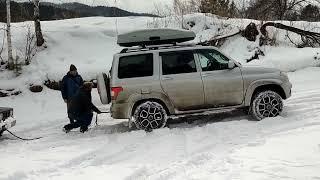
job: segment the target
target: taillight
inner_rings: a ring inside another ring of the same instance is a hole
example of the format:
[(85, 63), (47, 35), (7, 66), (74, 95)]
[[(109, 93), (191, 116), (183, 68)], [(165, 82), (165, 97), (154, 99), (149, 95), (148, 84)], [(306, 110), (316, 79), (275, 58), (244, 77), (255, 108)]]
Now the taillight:
[(120, 93), (121, 91), (122, 93), (123, 89), (122, 87), (112, 87), (111, 90), (111, 96), (112, 100), (116, 100), (118, 96)]

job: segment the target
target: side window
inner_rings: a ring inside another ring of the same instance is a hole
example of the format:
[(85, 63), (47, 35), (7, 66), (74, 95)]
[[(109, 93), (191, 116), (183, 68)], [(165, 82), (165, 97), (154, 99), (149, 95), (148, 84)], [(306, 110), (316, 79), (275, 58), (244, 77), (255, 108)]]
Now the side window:
[(194, 56), (194, 53), (191, 51), (180, 51), (176, 52), (171, 52), (161, 53), (160, 55), (162, 58), (162, 69), (163, 75), (180, 74), (186, 73), (190, 73), (197, 72)]
[(228, 69), (228, 65), (229, 59), (219, 52), (215, 50), (199, 50), (197, 53), (199, 58), (202, 69), (202, 71), (210, 71), (223, 70)]
[(142, 77), (153, 76), (153, 54), (142, 54), (144, 55), (139, 55), (122, 57), (119, 59), (118, 76), (119, 79), (131, 78)]

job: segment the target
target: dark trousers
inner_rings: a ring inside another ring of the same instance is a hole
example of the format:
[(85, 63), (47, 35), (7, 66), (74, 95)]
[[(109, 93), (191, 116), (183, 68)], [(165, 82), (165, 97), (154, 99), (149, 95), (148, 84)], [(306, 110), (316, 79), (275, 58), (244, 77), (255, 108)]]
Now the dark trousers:
[(75, 121), (71, 112), (70, 111), (70, 100), (68, 100), (67, 103), (67, 110), (69, 121), (70, 119), (70, 124), (76, 123), (75, 122)]
[(80, 126), (80, 130), (86, 131), (88, 128), (88, 127), (91, 123), (93, 117), (93, 113), (91, 112), (87, 112), (89, 113), (85, 113), (75, 117), (74, 118), (76, 121), (73, 123), (71, 123), (67, 125), (64, 127), (66, 130), (70, 130), (72, 129), (79, 128)]

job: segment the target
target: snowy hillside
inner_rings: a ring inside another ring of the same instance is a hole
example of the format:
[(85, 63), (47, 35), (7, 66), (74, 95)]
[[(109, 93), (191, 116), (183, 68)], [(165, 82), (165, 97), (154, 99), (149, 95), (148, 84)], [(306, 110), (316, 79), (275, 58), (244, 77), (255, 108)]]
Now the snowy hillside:
[[(231, 111), (199, 117), (191, 124), (186, 123), (183, 119), (178, 122), (170, 122), (169, 127), (148, 133), (141, 131), (129, 131), (122, 121), (114, 120), (105, 114), (98, 117), (99, 127), (93, 123), (88, 133), (80, 134), (77, 130), (65, 135), (60, 129), (69, 121), (66, 116), (66, 108), (59, 92), (44, 88), (43, 92), (35, 94), (25, 89), (30, 84), (41, 84), (47, 79), (60, 80), (73, 62), (85, 79), (93, 79), (97, 72), (109, 71), (114, 53), (122, 49), (116, 45), (117, 31), (121, 33), (137, 29), (168, 25), (173, 28), (180, 28), (181, 24), (175, 20), (146, 18), (117, 18), (117, 29), (115, 19), (99, 17), (46, 22), (41, 23), (48, 48), (40, 49), (29, 66), (23, 67), (22, 76), (16, 77), (12, 72), (0, 71), (0, 89), (21, 89), (22, 95), (0, 98), (0, 107), (5, 106), (13, 107), (18, 125), (11, 130), (22, 136), (31, 137), (43, 136), (40, 140), (28, 142), (17, 140), (6, 133), (0, 139), (0, 180), (75, 179), (131, 179), (135, 180), (152, 179), (162, 180), (175, 179), (232, 179), (251, 180), (274, 179), (320, 179), (319, 167), (320, 155), (320, 84), (318, 78), (320, 74), (320, 48), (297, 49), (290, 44), (285, 32), (267, 29), (278, 38), (277, 46), (263, 46), (265, 56), (246, 64), (246, 59), (250, 58), (258, 46), (258, 42), (250, 42), (240, 36), (235, 36), (224, 44), (220, 49), (246, 66), (256, 65), (261, 66), (276, 67), (288, 72), (289, 78), (293, 85), (293, 96), (285, 102), (285, 108), (280, 117), (266, 119), (260, 122), (253, 121), (241, 111)], [(216, 36), (235, 32), (249, 24), (253, 20), (221, 19), (214, 17), (206, 17), (200, 14), (185, 16), (185, 23), (195, 21), (195, 26), (191, 28), (197, 35), (195, 42), (203, 41)], [(23, 58), (25, 30), (28, 23), (13, 24), (14, 45), (16, 54)], [(317, 31), (318, 23), (295, 22), (296, 27)], [(96, 89), (93, 93), (94, 102), (103, 110), (109, 107), (101, 105)], [(298, 38), (292, 35), (293, 40)]]
[[(98, 72), (105, 72), (109, 70), (112, 62), (113, 54), (122, 50), (116, 43), (116, 34), (144, 28), (162, 27), (181, 28), (181, 22), (174, 17), (168, 18), (150, 18), (142, 17), (120, 18), (114, 18), (94, 17), (92, 18), (70, 19), (71, 20), (42, 22), (43, 31), (46, 41), (47, 49), (39, 49), (30, 66), (24, 67), (22, 73), (24, 77), (15, 78), (13, 75), (7, 72), (0, 72), (0, 89), (24, 89), (29, 84), (43, 84), (47, 79), (59, 81), (66, 72), (71, 63), (77, 65), (80, 72), (86, 80), (94, 79)], [(232, 38), (223, 45), (220, 49), (244, 65), (260, 65), (279, 68), (284, 71), (293, 71), (312, 66), (320, 66), (320, 50), (316, 48), (309, 48), (299, 49), (295, 48), (285, 36), (286, 31), (276, 31), (270, 27), (270, 33), (279, 39), (277, 47), (264, 46), (263, 49), (266, 55), (259, 60), (246, 64), (246, 60), (251, 58), (254, 54), (255, 50), (258, 46), (258, 42), (251, 42), (247, 40), (239, 35)], [(188, 22), (194, 22), (195, 26), (190, 29), (198, 34), (195, 42), (201, 42), (220, 35), (231, 34), (245, 28), (251, 22), (259, 23), (251, 20), (233, 19), (227, 19), (205, 16), (201, 14), (187, 15), (184, 21), (184, 26), (188, 28)], [(24, 54), (27, 27), (31, 26), (32, 22), (13, 24), (13, 41), (16, 54), (23, 60)], [(298, 22), (293, 25), (307, 30), (320, 31), (317, 27), (317, 23)], [(6, 49), (3, 50), (2, 57), (6, 59)], [(291, 34), (291, 40), (299, 37)], [(1, 40), (4, 34), (1, 34), (0, 38)], [(14, 84), (11, 80), (14, 79)]]

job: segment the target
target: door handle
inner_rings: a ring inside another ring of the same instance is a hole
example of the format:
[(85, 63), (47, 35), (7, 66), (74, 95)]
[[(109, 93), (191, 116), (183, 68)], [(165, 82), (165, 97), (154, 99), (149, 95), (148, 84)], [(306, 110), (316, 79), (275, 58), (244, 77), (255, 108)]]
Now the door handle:
[(173, 80), (173, 78), (171, 77), (164, 77), (161, 79), (165, 81), (168, 80)]

